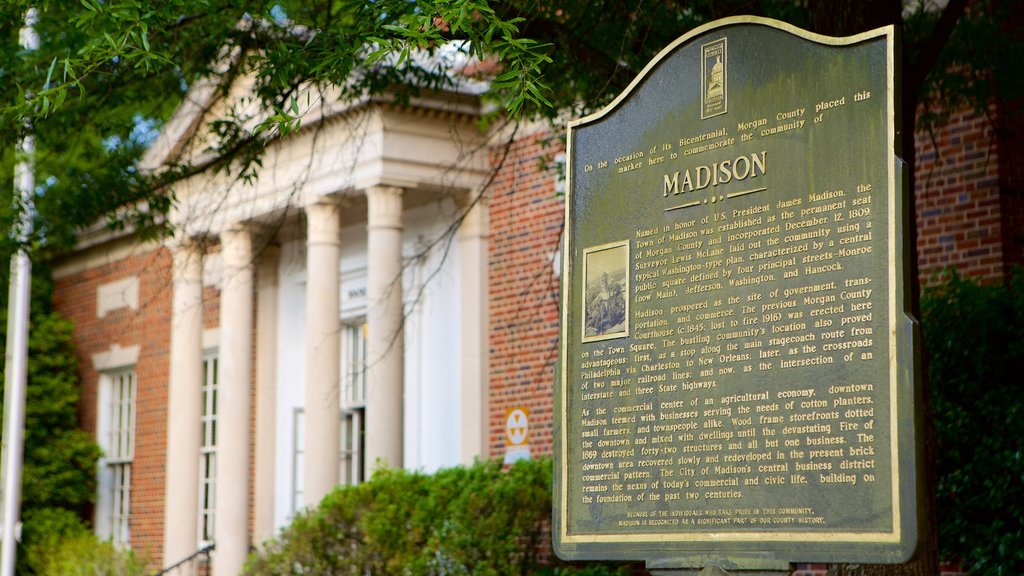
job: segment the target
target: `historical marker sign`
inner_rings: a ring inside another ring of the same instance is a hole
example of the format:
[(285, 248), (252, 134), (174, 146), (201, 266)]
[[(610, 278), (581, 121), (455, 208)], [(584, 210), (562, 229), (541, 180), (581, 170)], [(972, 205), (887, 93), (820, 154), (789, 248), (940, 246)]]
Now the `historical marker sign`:
[(910, 317), (903, 233), (907, 207), (897, 158), (894, 33), (891, 27), (844, 39), (821, 37), (775, 21), (742, 17), (700, 27), (663, 51), (607, 110), (569, 124), (566, 248), (564, 252), (562, 346), (557, 392), (555, 549), (565, 558), (626, 558), (699, 563), (701, 557), (760, 554), (795, 561), (899, 562), (909, 557), (916, 544), (917, 508), (914, 329)]

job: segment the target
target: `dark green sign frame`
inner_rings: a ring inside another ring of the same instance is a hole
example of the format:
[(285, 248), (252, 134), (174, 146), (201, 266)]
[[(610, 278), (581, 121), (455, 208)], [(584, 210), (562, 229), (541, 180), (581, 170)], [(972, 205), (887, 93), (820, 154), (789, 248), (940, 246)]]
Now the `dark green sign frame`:
[(774, 20), (740, 16), (696, 28), (662, 51), (612, 104), (597, 114), (569, 123), (565, 247), (563, 253), (561, 347), (555, 394), (554, 550), (563, 559), (645, 559), (650, 566), (701, 566), (711, 558), (732, 558), (734, 566), (776, 566), (795, 561), (895, 563), (907, 560), (916, 548), (920, 498), (917, 339), (908, 290), (907, 197), (899, 159), (896, 36), (891, 26), (847, 38), (824, 37)]

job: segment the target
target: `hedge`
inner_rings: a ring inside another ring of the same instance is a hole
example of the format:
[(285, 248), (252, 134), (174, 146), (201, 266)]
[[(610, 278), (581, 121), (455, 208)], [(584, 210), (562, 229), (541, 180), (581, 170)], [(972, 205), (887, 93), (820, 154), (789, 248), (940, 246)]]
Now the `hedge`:
[(625, 567), (611, 565), (569, 566), (553, 557), (550, 550), (550, 528), (552, 467), (550, 459), (517, 462), (505, 472), (497, 461), (478, 462), (472, 466), (444, 469), (432, 475), (400, 470), (379, 470), (368, 483), (336, 488), (317, 508), (297, 515), (278, 537), (264, 545), (262, 551), (251, 556), (243, 573), (250, 576), (331, 574), (508, 576), (538, 574), (587, 574), (593, 576), (627, 573)]
[(1024, 574), (1024, 273), (1018, 267), (1003, 284), (983, 286), (952, 273), (943, 284), (924, 293), (921, 304), (922, 327), (928, 359), (928, 373), (936, 439), (936, 506), (941, 554), (945, 560), (961, 563), (964, 569), (975, 576)]

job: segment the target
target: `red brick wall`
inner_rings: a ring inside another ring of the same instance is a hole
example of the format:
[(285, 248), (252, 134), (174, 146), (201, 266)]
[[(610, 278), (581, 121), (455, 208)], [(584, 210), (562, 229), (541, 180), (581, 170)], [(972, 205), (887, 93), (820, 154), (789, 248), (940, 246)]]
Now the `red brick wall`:
[(988, 117), (969, 111), (961, 111), (951, 115), (948, 123), (932, 133), (923, 132), (917, 133), (916, 198), (916, 214), (918, 230), (919, 277), (924, 285), (935, 283), (937, 272), (954, 265), (962, 275), (978, 278), (988, 283), (1001, 280), (1005, 270), (1003, 238), (1004, 225), (1000, 189), (1000, 154), (992, 123)]
[[(55, 280), (54, 307), (75, 323), (74, 339), (80, 363), (82, 392), (80, 414), (83, 428), (95, 434), (96, 427), (99, 374), (93, 367), (92, 355), (109, 350), (114, 342), (122, 347), (140, 346), (140, 356), (136, 369), (137, 380), (135, 457), (132, 468), (131, 519), (130, 536), (133, 549), (142, 553), (152, 567), (162, 566), (162, 555), (167, 438), (167, 416), (170, 340), (173, 291), (172, 260), (170, 250), (161, 248)], [(133, 276), (139, 277), (139, 310), (120, 309), (97, 319), (97, 290), (102, 285)], [(205, 329), (218, 328), (220, 293), (218, 288), (203, 287), (203, 321)], [(250, 450), (250, 524), (254, 456)], [(214, 254), (220, 249), (214, 245), (207, 254)], [(256, 423), (252, 420), (250, 435)]]
[(558, 314), (559, 280), (550, 260), (559, 246), (564, 216), (564, 202), (556, 193), (554, 172), (539, 169), (541, 163), (560, 150), (546, 145), (547, 133), (516, 140), (505, 155), (503, 145), (496, 150), (494, 158), (497, 174), (490, 189), (489, 286), (490, 337), (489, 342), (490, 363), (489, 444), (491, 456), (501, 456), (504, 452), (504, 422), (506, 409), (525, 406), (529, 410), (531, 451), (535, 454), (550, 454), (552, 450), (552, 408), (553, 368), (557, 353), (559, 319)]
[[(130, 502), (132, 547), (157, 564), (161, 561), (163, 533), (163, 513), (166, 443), (168, 362), (171, 309), (171, 259), (168, 250), (157, 249), (124, 260), (55, 280), (54, 307), (75, 323), (74, 339), (79, 358), (82, 386), (80, 410), (83, 429), (96, 433), (98, 373), (93, 366), (92, 355), (109, 350), (114, 342), (123, 347), (140, 346), (140, 354), (136, 369), (137, 380), (135, 444)], [(139, 276), (139, 310), (120, 309), (107, 314), (105, 318), (97, 318), (97, 289), (100, 285), (130, 277)]]
[(1024, 102), (1001, 104), (998, 109), (999, 113), (996, 119), (996, 134), (1000, 160), (1001, 213), (1004, 248), (1004, 269), (1007, 273), (1016, 265), (1024, 264), (1024, 162), (1020, 161), (1024, 158)]

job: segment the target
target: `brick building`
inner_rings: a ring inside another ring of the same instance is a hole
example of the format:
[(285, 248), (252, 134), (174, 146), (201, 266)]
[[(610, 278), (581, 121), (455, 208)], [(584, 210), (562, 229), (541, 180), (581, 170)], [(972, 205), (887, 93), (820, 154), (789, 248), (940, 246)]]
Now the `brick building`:
[[(258, 181), (204, 174), (176, 183), (175, 237), (163, 243), (141, 242), (129, 231), (85, 230), (76, 249), (55, 262), (54, 306), (74, 322), (82, 369), (84, 427), (94, 431), (104, 451), (94, 523), (99, 534), (144, 552), (159, 566), (169, 565), (216, 541), (215, 574), (237, 574), (252, 543), (264, 540), (305, 505), (316, 502), (336, 484), (362, 481), (376, 462), (431, 471), (486, 456), (487, 212), (481, 197), (488, 170), (486, 138), (475, 127), (480, 105), (473, 93), (428, 94), (405, 107), (374, 100), (344, 104), (335, 100), (309, 114), (302, 134), (268, 150)], [(210, 117), (246, 104), (245, 86), (222, 93), (216, 86), (197, 84), (142, 161), (152, 170), (181, 159), (201, 161)]]
[[(361, 481), (375, 462), (426, 470), (505, 455), (505, 417), (512, 408), (528, 410), (532, 454), (551, 454), (553, 368), (557, 352), (560, 245), (565, 207), (559, 189), (560, 135), (543, 126), (500, 127), (485, 135), (475, 128), (481, 105), (471, 90), (425, 95), (401, 107), (382, 99), (345, 103), (332, 99), (305, 118), (300, 134), (270, 148), (257, 181), (202, 174), (176, 184), (175, 239), (164, 243), (142, 243), (128, 231), (86, 230), (77, 249), (55, 263), (55, 307), (75, 322), (83, 385), (82, 421), (106, 450), (94, 522), (98, 533), (148, 553), (155, 563), (166, 567), (212, 541), (218, 546), (213, 574), (236, 574), (250, 546), (269, 537), (303, 506), (316, 502), (335, 484)], [(917, 194), (918, 250), (923, 281), (946, 265), (993, 282), (1022, 260), (1024, 204), (1020, 191), (1020, 134), (998, 106), (986, 117), (962, 111), (936, 134), (918, 134)], [(151, 170), (183, 158), (202, 159), (207, 121), (247, 103), (244, 82), (224, 95), (214, 86), (197, 85), (144, 159)]]
[(917, 133), (916, 200), (920, 278), (924, 285), (933, 282), (937, 271), (954, 266), (963, 274), (991, 282), (1000, 280), (1016, 265), (1024, 263), (1024, 177), (1019, 161), (1024, 143), (1019, 109), (1006, 104), (992, 104), (985, 116), (968, 110), (950, 114), (949, 122), (936, 131)]

